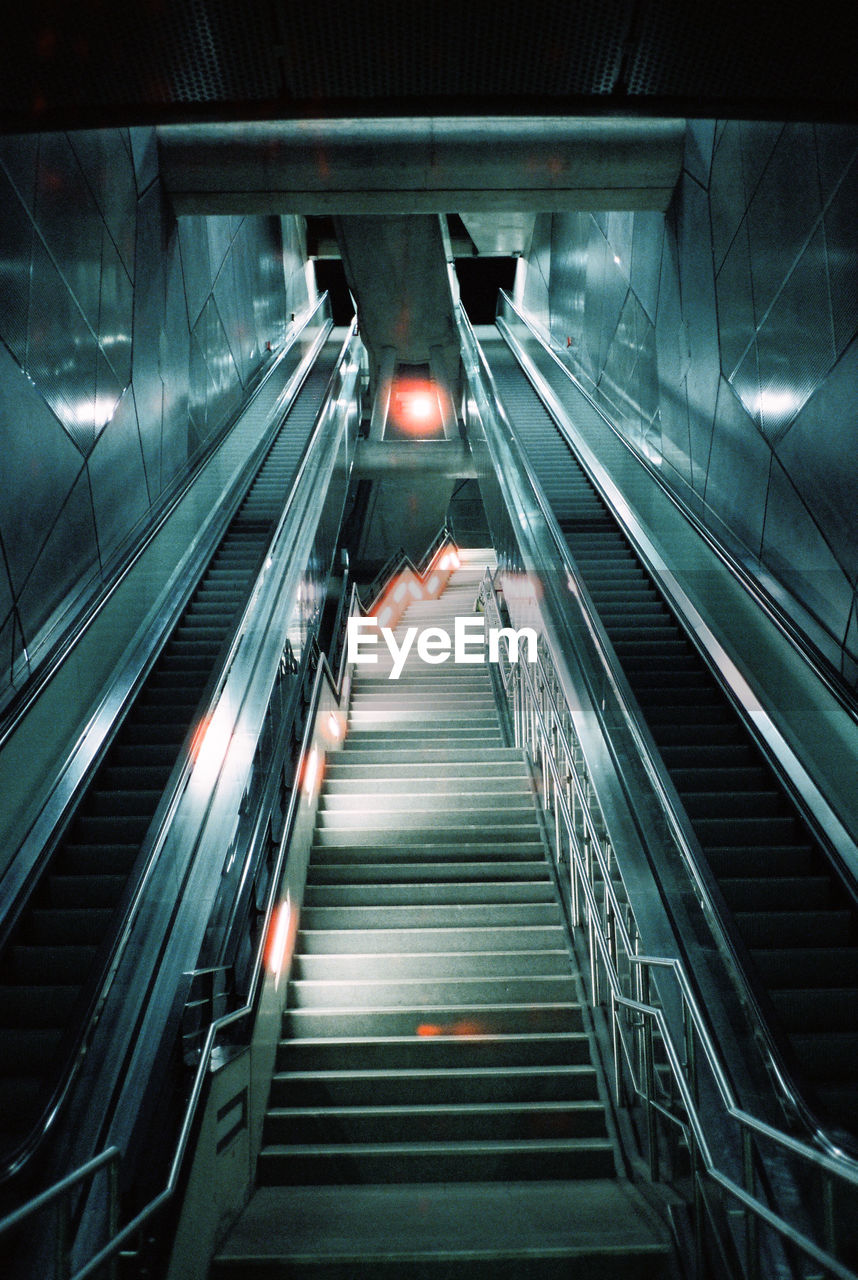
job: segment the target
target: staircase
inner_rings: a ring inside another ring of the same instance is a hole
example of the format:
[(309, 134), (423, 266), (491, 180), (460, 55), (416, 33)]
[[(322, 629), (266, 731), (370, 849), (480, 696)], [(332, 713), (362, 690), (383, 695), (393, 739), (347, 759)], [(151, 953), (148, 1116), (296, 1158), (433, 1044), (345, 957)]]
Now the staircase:
[[(212, 1265), (212, 1277), (469, 1277), (656, 1277), (667, 1264), (666, 1234), (634, 1187), (619, 1174), (552, 874), (546, 858), (528, 773), (520, 752), (504, 745), (487, 665), (426, 665), (412, 652), (398, 682), (386, 678), (391, 666), (381, 645), (378, 666), (357, 666), (345, 746), (329, 758), (258, 1169), (258, 1189)], [(411, 605), (401, 626), (442, 626), (452, 634), (454, 616), (472, 614), (481, 569), (464, 565), (439, 601)]]

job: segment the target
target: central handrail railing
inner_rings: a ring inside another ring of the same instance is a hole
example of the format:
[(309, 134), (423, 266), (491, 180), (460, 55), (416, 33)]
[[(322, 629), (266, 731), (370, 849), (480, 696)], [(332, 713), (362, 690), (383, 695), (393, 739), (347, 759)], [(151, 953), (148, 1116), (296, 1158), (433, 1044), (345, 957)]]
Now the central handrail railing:
[[(614, 1056), (614, 1083), (619, 1105), (630, 1091), (644, 1104), (650, 1174), (655, 1182), (662, 1176), (663, 1156), (657, 1126), (658, 1118), (681, 1130), (691, 1152), (695, 1176), (704, 1175), (740, 1206), (745, 1218), (745, 1261), (749, 1277), (763, 1277), (757, 1222), (763, 1222), (796, 1249), (841, 1280), (854, 1280), (856, 1273), (837, 1257), (833, 1214), (823, 1211), (821, 1244), (761, 1198), (758, 1169), (772, 1154), (754, 1147), (762, 1142), (817, 1173), (822, 1181), (821, 1204), (831, 1206), (836, 1182), (858, 1192), (858, 1168), (852, 1160), (825, 1152), (769, 1124), (740, 1107), (707, 1022), (681, 960), (642, 954), (634, 911), (618, 892), (618, 858), (605, 826), (572, 717), (562, 698), (561, 685), (544, 642), (535, 663), (508, 661), (501, 646), (500, 681), (510, 707), (516, 745), (526, 751), (542, 782), (542, 804), (550, 819), (546, 824), (558, 872), (568, 868), (571, 928), (586, 939), (591, 1003), (608, 1005)], [(742, 1146), (744, 1183), (739, 1183), (719, 1162), (696, 1101), (701, 1063), (698, 1048), (727, 1114), (738, 1128)], [(685, 1043), (678, 1046), (660, 1005), (652, 1000), (654, 970), (671, 975), (681, 1003)], [(485, 574), (480, 593), (489, 626), (506, 626), (491, 573)], [(669, 1088), (661, 1084), (655, 1064), (659, 1047), (669, 1070)]]

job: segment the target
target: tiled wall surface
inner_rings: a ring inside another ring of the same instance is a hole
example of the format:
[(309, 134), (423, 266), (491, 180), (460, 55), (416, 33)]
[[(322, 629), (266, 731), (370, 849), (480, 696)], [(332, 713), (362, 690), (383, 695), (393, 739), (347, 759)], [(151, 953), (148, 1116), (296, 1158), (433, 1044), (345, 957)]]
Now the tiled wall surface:
[(153, 129), (121, 130), (0, 138), (0, 642), (0, 698), (28, 675), (28, 659), (75, 596), (109, 573), (112, 560), (210, 435), (235, 409), (251, 376), (282, 340), (289, 315), (307, 305), (303, 260), (296, 221), (267, 218), (186, 218), (177, 223), (163, 200)]
[(526, 311), (550, 331), (553, 343), (626, 434), (634, 440), (717, 529), (722, 520), (747, 549), (751, 563), (780, 582), (819, 621), (836, 643), (843, 672), (853, 684), (858, 678), (858, 518), (858, 128), (849, 126), (704, 121), (689, 123), (682, 177), (668, 214), (545, 214), (538, 219), (520, 295)]

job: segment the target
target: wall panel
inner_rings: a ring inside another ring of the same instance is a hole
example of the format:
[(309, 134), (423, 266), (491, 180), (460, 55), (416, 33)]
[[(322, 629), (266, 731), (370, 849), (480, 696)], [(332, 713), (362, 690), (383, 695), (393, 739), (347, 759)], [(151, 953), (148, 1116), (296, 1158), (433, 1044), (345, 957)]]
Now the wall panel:
[(196, 452), (235, 410), (258, 367), (283, 340), (290, 316), (304, 309), (307, 300), (300, 231), (294, 218), (188, 218), (178, 224), (162, 194), (153, 128), (0, 138), (0, 446), (4, 458), (0, 508), (0, 700), (9, 695), (12, 663), (27, 649), (17, 674), (20, 683), (84, 594), (109, 577), (118, 558), (147, 521), (165, 490), (187, 470)]
[[(853, 681), (858, 667), (858, 626), (852, 613), (858, 565), (855, 505), (858, 475), (858, 126), (771, 122), (695, 121), (688, 124), (684, 169), (668, 214), (557, 214), (530, 255), (522, 293), (525, 309), (544, 310), (544, 280), (550, 279), (551, 334), (556, 350), (618, 426), (657, 463), (676, 486), (708, 519), (763, 576), (774, 574), (795, 598), (798, 625), (808, 609), (841, 647), (841, 669)], [(618, 303), (620, 274), (631, 251), (630, 294)]]

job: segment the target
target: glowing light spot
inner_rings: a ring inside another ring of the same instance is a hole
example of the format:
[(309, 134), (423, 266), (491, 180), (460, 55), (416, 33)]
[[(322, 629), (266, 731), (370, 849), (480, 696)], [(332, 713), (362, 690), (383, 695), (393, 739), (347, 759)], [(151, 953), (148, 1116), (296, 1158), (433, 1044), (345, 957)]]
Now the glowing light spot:
[(312, 797), (315, 791), (321, 775), (321, 761), (318, 749), (314, 747), (311, 751), (307, 760), (304, 774), (303, 789), (305, 794), (308, 799)]
[(621, 260), (619, 256), (615, 254), (613, 259), (616, 265), (621, 265)]
[(414, 581), (412, 581), (410, 585), (410, 592), (414, 599), (422, 599), (422, 590), (420, 584)]
[(435, 1024), (419, 1024), (416, 1029), (416, 1034), (420, 1037), (431, 1037), (443, 1035), (443, 1029), (439, 1026)]
[(339, 719), (335, 713), (331, 712), (328, 717), (327, 725), (332, 738), (339, 740), (342, 736), (343, 730)]
[(437, 574), (433, 574), (429, 579), (426, 585), (426, 590), (429, 595), (433, 594), (439, 586), (439, 578)]
[(427, 392), (415, 392), (407, 397), (403, 397), (405, 411), (415, 422), (427, 422), (433, 417), (435, 408), (431, 394)]
[(266, 949), (266, 966), (275, 981), (275, 989), (277, 988), (289, 948), (290, 940), (296, 933), (291, 927), (292, 921), (291, 904), (287, 893), (286, 899), (278, 905), (272, 916), (269, 928), (268, 943)]
[(393, 599), (396, 601), (400, 601), (406, 593), (407, 589), (407, 584), (400, 582), (395, 589), (393, 593)]
[(385, 626), (392, 616), (393, 610), (389, 605), (383, 608), (378, 616), (378, 622), (380, 626)]

